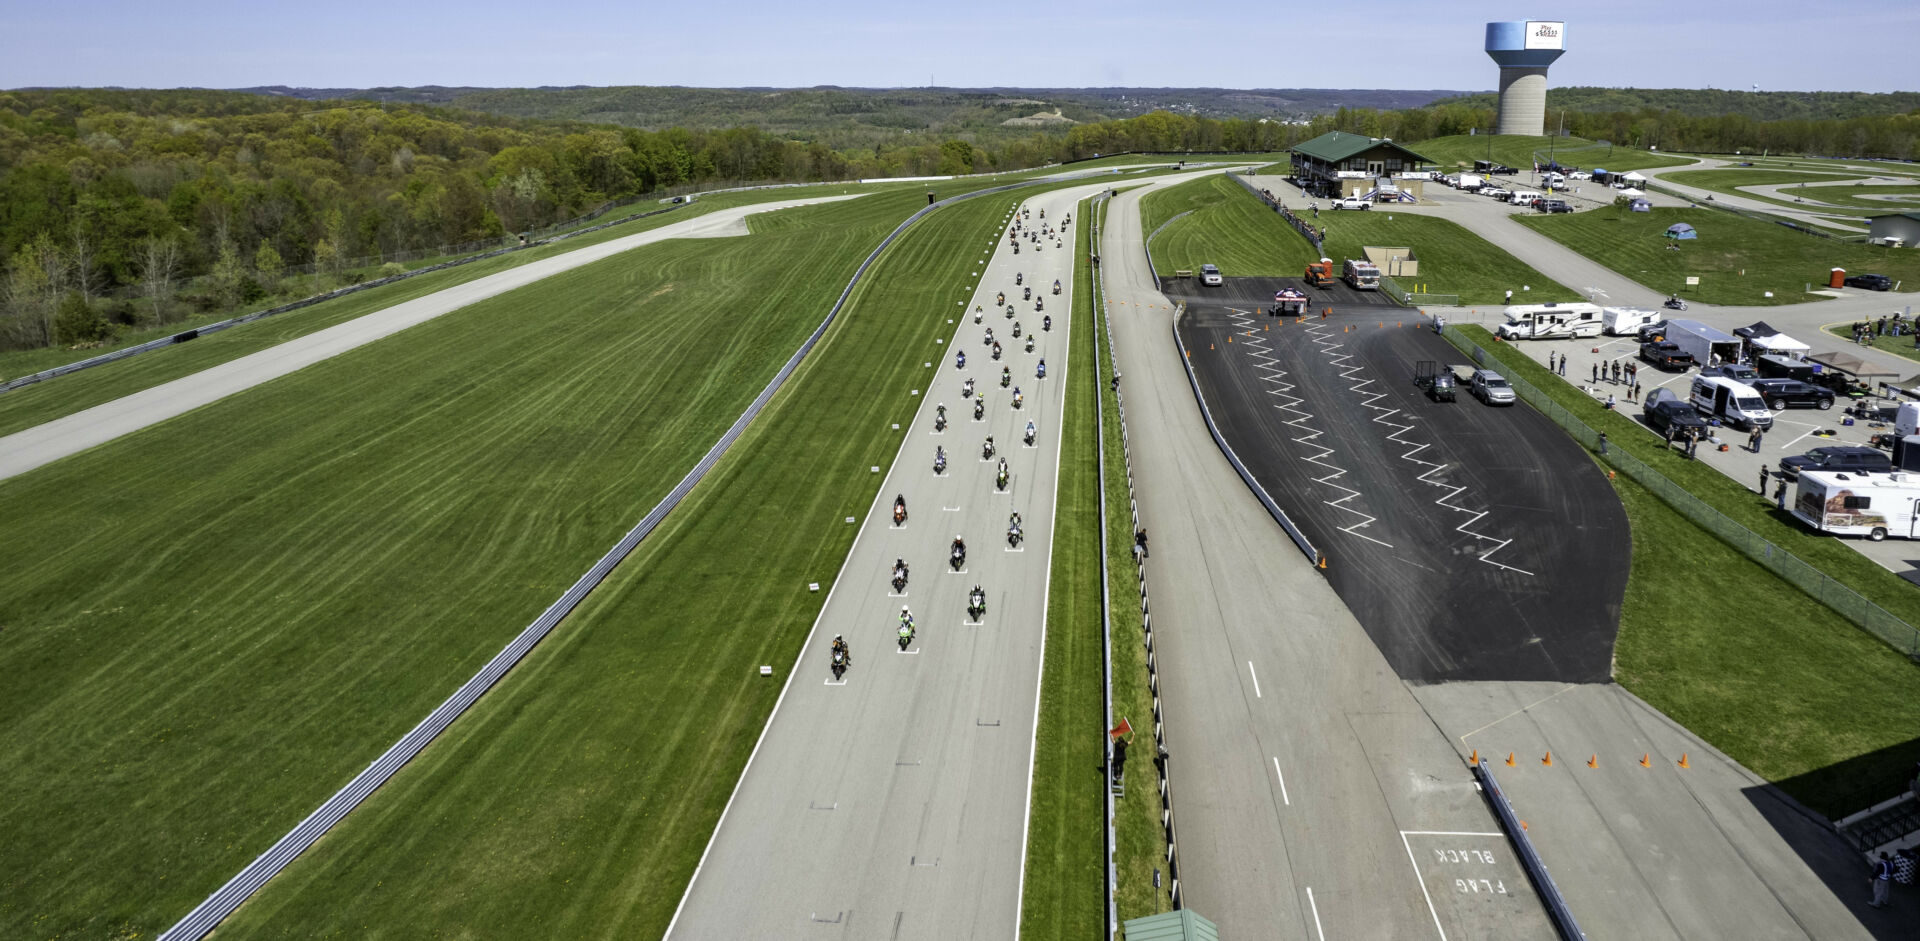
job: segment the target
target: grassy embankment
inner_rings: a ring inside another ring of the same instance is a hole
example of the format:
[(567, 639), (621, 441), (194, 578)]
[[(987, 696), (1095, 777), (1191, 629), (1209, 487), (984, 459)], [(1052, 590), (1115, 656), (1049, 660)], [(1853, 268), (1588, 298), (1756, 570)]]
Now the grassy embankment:
[(1044, 662), (1037, 730), (1020, 935), (1029, 939), (1081, 939), (1099, 937), (1106, 918), (1102, 731), (1104, 727), (1097, 451), (1095, 401), (1101, 379), (1094, 358), (1092, 285), (1088, 261), (1090, 238), (1089, 199), (1075, 209), (1077, 257), (1074, 278), (1074, 315), (1062, 433)]
[(907, 424), (920, 400), (910, 395), (970, 286), (978, 249), (990, 244), (1008, 207), (1028, 192), (958, 204), (927, 217), (882, 257), (820, 348), (689, 500), (522, 666), (426, 754), (240, 912), (223, 932), (348, 934), (362, 925), (408, 926), (407, 933), (502, 937), (658, 937), (673, 912), (781, 687), (756, 675), (758, 664), (792, 664), (826, 594), (806, 591), (808, 581), (827, 582), (844, 558), (856, 530), (842, 519), (865, 514), (877, 484), (867, 468), (892, 461), (900, 440), (890, 423)]
[[(1659, 208), (1636, 214), (1618, 205), (1566, 215), (1517, 216), (1516, 220), (1631, 279), (1654, 290), (1705, 303), (1724, 305), (1780, 305), (1825, 299), (1805, 292), (1806, 285), (1824, 286), (1830, 267), (1876, 272), (1920, 284), (1920, 252), (1818, 238), (1777, 225), (1709, 209)], [(1663, 236), (1667, 228), (1678, 221), (1693, 224), (1699, 233), (1697, 239), (1675, 242)], [(1687, 276), (1699, 276), (1699, 286), (1684, 285)]]
[[(1156, 268), (1163, 274), (1216, 263), (1227, 276), (1298, 277), (1315, 256), (1310, 244), (1276, 213), (1224, 175), (1192, 181), (1143, 198), (1146, 232), (1153, 232), (1155, 218), (1163, 221), (1191, 208), (1192, 212), (1163, 230), (1150, 247)], [(1327, 228), (1326, 256), (1337, 260), (1364, 257), (1364, 246), (1411, 246), (1420, 264), (1420, 274), (1401, 279), (1403, 288), (1459, 296), (1463, 304), (1500, 303), (1509, 288), (1531, 301), (1577, 300), (1579, 295), (1449, 220), (1381, 207), (1365, 212), (1321, 212), (1316, 222)]]
[(1693, 159), (1620, 146), (1611, 146), (1580, 138), (1513, 135), (1454, 135), (1405, 144), (1411, 149), (1433, 160), (1443, 169), (1472, 168), (1475, 161), (1489, 159), (1518, 169), (1524, 174), (1531, 170), (1536, 152), (1544, 163), (1551, 148), (1554, 159), (1564, 165), (1589, 168), (1602, 167), (1612, 172), (1691, 164)]
[[(1920, 755), (1914, 744), (1914, 702), (1920, 701), (1920, 667), (1701, 528), (1622, 474), (1615, 482), (1633, 526), (1634, 562), (1623, 604), (1614, 675), (1626, 688), (1822, 814), (1842, 816), (1884, 798)], [(1810, 533), (1756, 494), (1710, 467), (1661, 449), (1657, 439), (1621, 412), (1611, 412), (1545, 370), (1519, 347), (1496, 343), (1478, 327), (1462, 327), (1462, 333), (1501, 360), (1502, 371), (1530, 382), (1597, 431), (1719, 511), (1913, 623), (1920, 623), (1920, 592), (1831, 537)]]
[[(544, 608), (683, 475), (813, 327), (872, 245), (924, 200), (911, 192), (803, 209), (761, 220), (754, 238), (670, 242), (545, 280), (0, 485), (0, 675), (0, 830), (9, 836), (0, 849), (0, 938), (151, 935), (190, 909), (398, 738)], [(717, 582), (697, 568), (675, 583), (704, 593), (653, 611), (714, 607)], [(543, 848), (485, 861), (531, 863)], [(378, 891), (337, 908), (373, 910)], [(526, 777), (522, 768), (484, 785)]]

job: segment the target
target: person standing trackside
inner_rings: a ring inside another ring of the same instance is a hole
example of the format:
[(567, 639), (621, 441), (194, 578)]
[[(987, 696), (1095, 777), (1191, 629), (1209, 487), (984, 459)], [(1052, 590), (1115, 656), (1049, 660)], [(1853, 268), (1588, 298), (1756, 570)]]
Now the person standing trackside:
[(1566, 375), (1567, 358), (1566, 354), (1561, 354), (1558, 370), (1558, 374), (1563, 377)]
[(1551, 374), (1555, 369), (1556, 353), (1550, 350), (1548, 359), (1547, 368)]
[(1505, 299), (1506, 303), (1510, 305), (1512, 300), (1513, 293), (1510, 288), (1505, 291)]
[(1869, 906), (1882, 909), (1888, 905), (1891, 882), (1894, 868), (1889, 854), (1883, 851), (1879, 855), (1879, 860), (1874, 863), (1874, 870), (1871, 878), (1872, 898)]
[(1591, 374), (1591, 383), (1597, 385), (1599, 381), (1599, 373), (1600, 369), (1599, 364), (1597, 361), (1592, 365)]
[(1777, 484), (1774, 496), (1777, 508), (1781, 510), (1785, 510), (1786, 486), (1786, 480), (1784, 474), (1777, 476)]
[(1766, 493), (1766, 487), (1769, 476), (1769, 469), (1767, 464), (1763, 461), (1759, 471), (1759, 493), (1764, 497)]

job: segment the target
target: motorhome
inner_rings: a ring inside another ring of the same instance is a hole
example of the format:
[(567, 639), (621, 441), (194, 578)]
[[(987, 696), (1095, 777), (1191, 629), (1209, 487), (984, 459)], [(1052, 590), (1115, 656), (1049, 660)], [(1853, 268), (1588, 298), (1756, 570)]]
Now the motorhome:
[(1603, 308), (1602, 313), (1603, 332), (1609, 335), (1622, 336), (1637, 336), (1641, 328), (1664, 319), (1663, 312), (1648, 309), (1612, 306)]
[(1727, 378), (1704, 376), (1693, 379), (1690, 399), (1695, 408), (1710, 417), (1715, 417), (1742, 428), (1764, 430), (1772, 427), (1773, 416), (1758, 392), (1751, 387)]
[(1577, 302), (1510, 306), (1505, 309), (1506, 320), (1495, 331), (1503, 339), (1538, 339), (1572, 337), (1595, 337), (1600, 335), (1603, 326), (1602, 308), (1590, 303)]
[(1906, 539), (1920, 538), (1920, 531), (1916, 531), (1916, 502), (1920, 500), (1920, 475), (1906, 473), (1866, 474), (1808, 470), (1800, 473), (1791, 510), (1793, 515), (1817, 531), (1841, 535), (1860, 535), (1877, 542), (1891, 536)]

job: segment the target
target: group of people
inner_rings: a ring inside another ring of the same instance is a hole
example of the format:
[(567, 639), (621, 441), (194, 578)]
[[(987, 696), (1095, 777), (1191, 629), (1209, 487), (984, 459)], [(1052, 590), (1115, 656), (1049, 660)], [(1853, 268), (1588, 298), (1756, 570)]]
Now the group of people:
[(1860, 345), (1870, 345), (1874, 339), (1881, 337), (1899, 337), (1905, 335), (1914, 335), (1916, 348), (1920, 350), (1920, 331), (1915, 328), (1915, 318), (1907, 318), (1903, 312), (1897, 311), (1890, 315), (1884, 315), (1873, 321), (1861, 321), (1854, 324), (1851, 331), (1854, 342)]
[[(1638, 365), (1635, 361), (1616, 358), (1608, 361), (1595, 361), (1590, 367), (1590, 382), (1596, 386), (1604, 382), (1609, 384), (1626, 386), (1626, 401), (1638, 401), (1642, 390), (1638, 377)], [(1549, 351), (1547, 366), (1549, 372), (1562, 376), (1566, 375), (1568, 355)], [(1604, 404), (1609, 410), (1617, 404), (1616, 396), (1609, 392)]]

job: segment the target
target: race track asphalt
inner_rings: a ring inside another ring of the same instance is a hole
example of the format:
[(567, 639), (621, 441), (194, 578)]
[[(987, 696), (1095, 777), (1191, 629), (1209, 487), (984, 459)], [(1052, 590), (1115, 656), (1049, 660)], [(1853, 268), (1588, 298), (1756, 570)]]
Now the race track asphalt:
[[(1329, 561), (1326, 577), (1404, 680), (1425, 683), (1467, 679), (1607, 682), (1632, 546), (1625, 513), (1603, 473), (1580, 447), (1546, 417), (1528, 407), (1489, 408), (1462, 391), (1456, 402), (1435, 402), (1413, 383), (1416, 363), (1460, 364), (1465, 358), (1410, 311), (1392, 306), (1335, 305), (1332, 316), (1299, 321), (1254, 314), (1245, 302), (1204, 296), (1190, 305), (1181, 328), (1210, 411), (1236, 453)], [(1270, 300), (1275, 286), (1266, 279), (1251, 279), (1252, 293)]]
[[(837, 579), (802, 656), (687, 890), (668, 936), (677, 939), (828, 937), (870, 939), (1007, 939), (1017, 934), (1028, 797), (1050, 559), (1061, 411), (1072, 306), (1072, 234), (1010, 254), (1004, 233), (981, 232), (982, 275), (962, 306), (917, 313), (955, 319), (953, 336), (927, 354), (932, 364), (922, 402)], [(1025, 225), (1056, 224), (1103, 183), (1032, 196), (989, 196), (1032, 208)], [(1024, 329), (1038, 331), (1043, 315), (1054, 319), (1028, 355), (1003, 312), (990, 311), (977, 326), (967, 312), (1005, 290)], [(846, 636), (856, 657), (841, 683), (830, 674), (830, 642), (837, 633)], [(988, 434), (1011, 465), (1008, 491), (995, 490), (995, 464), (980, 457)], [(916, 640), (902, 653), (896, 635), (901, 606), (909, 606), (918, 624)], [(988, 595), (988, 612), (979, 625), (966, 620), (967, 594), (977, 583)], [(975, 422), (960, 386), (970, 376), (988, 404), (983, 421)], [(960, 533), (969, 548), (964, 572), (954, 574), (946, 562), (948, 545)], [(893, 595), (887, 573), (897, 557), (912, 567), (904, 596)], [(997, 379), (1004, 363), (1027, 400), (1018, 412)], [(1024, 517), (1026, 541), (1011, 551), (1004, 535), (1013, 510)], [(993, 363), (980, 340), (989, 326), (1004, 345), (1003, 361)], [(896, 493), (909, 501), (907, 525), (894, 527), (889, 511)], [(1038, 312), (1013, 282), (1020, 271), (1046, 309)], [(935, 405), (946, 403), (951, 424), (943, 434), (933, 431)], [(931, 470), (936, 445), (949, 454), (946, 475)], [(1029, 418), (1039, 431), (1034, 448), (1020, 441)], [(954, 368), (955, 349), (970, 357), (966, 370)], [(1047, 359), (1049, 378), (1034, 379), (1039, 359)]]
[(673, 238), (724, 237), (740, 234), (747, 215), (855, 198), (858, 194), (767, 202), (726, 209), (545, 258), (411, 300), (133, 394), (0, 438), (0, 479), (5, 479), (139, 430), (507, 291), (635, 248)]
[(1172, 334), (1173, 305), (1150, 275), (1142, 247), (1138, 202), (1151, 187), (1123, 192), (1111, 203), (1100, 251), (1125, 408), (1139, 509), (1151, 539), (1145, 575), (1151, 599), (1184, 903), (1233, 938), (1541, 939), (1554, 932), (1463, 762), (1335, 592), (1269, 516), (1224, 458), (1205, 428)]

